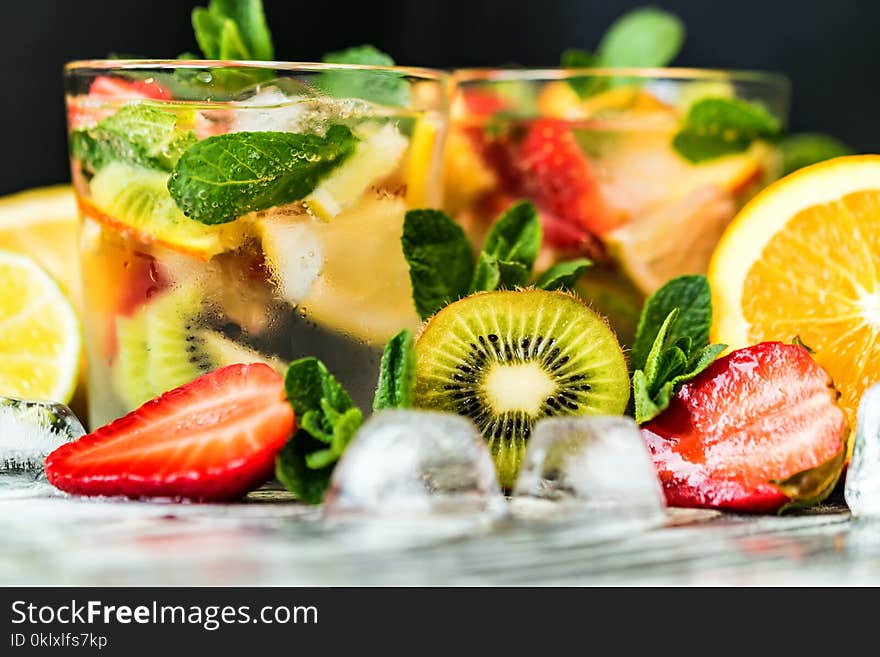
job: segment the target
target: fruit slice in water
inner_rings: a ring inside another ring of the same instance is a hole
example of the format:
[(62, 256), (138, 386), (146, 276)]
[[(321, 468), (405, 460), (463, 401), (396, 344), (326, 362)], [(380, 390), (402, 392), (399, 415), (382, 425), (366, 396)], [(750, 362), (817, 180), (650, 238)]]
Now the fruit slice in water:
[(313, 218), (299, 207), (300, 214), (295, 214), (296, 205), (283, 208), (276, 208), (268, 214), (255, 220), (255, 231), (261, 241), (263, 256), (278, 294), (285, 300), (294, 305), (300, 303), (309, 293), (313, 284), (320, 274), (323, 264), (322, 250)]
[(542, 417), (561, 415), (615, 415), (624, 413), (629, 396), (629, 379), (625, 359), (616, 338), (603, 319), (573, 295), (537, 290), (479, 293), (448, 305), (429, 321), (416, 343), (417, 363), (414, 402), (417, 407), (455, 412), (473, 419), (489, 442), (502, 487), (511, 488), (515, 480), (532, 427)]
[(411, 142), (405, 165), (406, 195), (407, 207), (412, 208), (433, 207), (437, 205), (440, 199), (432, 191), (432, 185), (439, 175), (436, 153), (440, 131), (436, 123), (430, 117), (422, 117), (417, 121), (413, 131)]
[(864, 391), (880, 378), (880, 155), (839, 158), (801, 169), (764, 190), (745, 206), (724, 234), (711, 260), (709, 275), (713, 299), (713, 341), (726, 343), (736, 348), (759, 341), (774, 340), (789, 342), (797, 336), (814, 351), (814, 359), (828, 371), (841, 393), (840, 403), (848, 414), (851, 426), (855, 426), (857, 406)]
[(230, 365), (206, 375), (145, 404), (131, 413), (51, 453), (46, 462), (46, 474), (51, 484), (73, 494), (139, 497), (159, 497), (208, 501), (236, 500), (269, 478), (274, 470), (274, 458), (294, 431), (293, 407), (285, 400), (282, 377), (265, 364)]
[(420, 321), (414, 307), (408, 269), (400, 244), (406, 207), (403, 198), (366, 197), (329, 223), (311, 222), (323, 256), (322, 274), (314, 280), (309, 293), (301, 302), (300, 309), (307, 319), (371, 345), (380, 346), (403, 328), (416, 328)]
[(407, 148), (408, 142), (395, 125), (387, 123), (360, 143), (351, 157), (326, 177), (316, 189), (302, 201), (310, 212), (323, 221), (330, 221), (354, 202), (365, 192), (369, 185), (378, 181), (390, 174), (397, 166)]
[(205, 373), (233, 363), (264, 362), (276, 369), (284, 367), (279, 360), (268, 357), (235, 342), (215, 331), (203, 327), (206, 312), (199, 287), (191, 284), (168, 292), (155, 298), (131, 318), (117, 318), (118, 350), (113, 371), (113, 381), (117, 392), (127, 407), (132, 408), (161, 393), (188, 382)]
[(75, 310), (56, 282), (31, 257), (0, 250), (0, 371), (0, 395), (10, 397), (66, 403), (71, 397), (76, 385), (81, 353), (80, 327)]
[(85, 214), (116, 229), (132, 233), (143, 243), (155, 243), (206, 261), (219, 253), (238, 247), (245, 238), (245, 227), (240, 221), (218, 226), (208, 226), (188, 218), (177, 206), (167, 190), (168, 174), (148, 170), (122, 163), (115, 162), (103, 167), (93, 178), (90, 185), (92, 200), (80, 199), (81, 208)]

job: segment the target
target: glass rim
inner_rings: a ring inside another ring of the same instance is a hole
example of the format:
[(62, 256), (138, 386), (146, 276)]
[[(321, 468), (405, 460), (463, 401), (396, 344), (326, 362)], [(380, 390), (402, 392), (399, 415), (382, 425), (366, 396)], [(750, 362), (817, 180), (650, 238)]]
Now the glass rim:
[(713, 81), (748, 82), (759, 82), (786, 88), (792, 86), (788, 76), (777, 72), (754, 70), (673, 67), (653, 67), (612, 68), (604, 67), (566, 68), (558, 67), (536, 68), (516, 68), (477, 67), (456, 69), (451, 75), (454, 82), (496, 82), (523, 80), (543, 81), (564, 80), (580, 77), (631, 77), (646, 80)]
[(309, 72), (340, 71), (372, 71), (387, 72), (425, 80), (442, 82), (451, 77), (449, 73), (441, 70), (421, 67), (387, 66), (309, 62), (237, 60), (182, 59), (92, 59), (69, 61), (64, 66), (64, 73), (68, 74), (86, 70), (95, 70), (108, 72), (165, 69), (203, 69), (236, 68)]

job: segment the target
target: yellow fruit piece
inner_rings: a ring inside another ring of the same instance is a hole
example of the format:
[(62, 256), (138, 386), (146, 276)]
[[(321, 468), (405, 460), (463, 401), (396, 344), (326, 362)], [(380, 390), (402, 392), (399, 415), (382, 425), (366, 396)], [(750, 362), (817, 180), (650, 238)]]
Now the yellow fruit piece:
[(0, 249), (21, 253), (34, 259), (57, 280), (78, 308), (82, 298), (77, 236), (78, 228), (78, 213), (74, 194), (70, 185), (58, 185), (25, 191), (0, 199)]
[(440, 178), (438, 149), (439, 145), (440, 129), (431, 116), (423, 116), (417, 121), (413, 130), (408, 156), (405, 165), (406, 197), (407, 207), (412, 208), (437, 207), (440, 201), (439, 194), (440, 186), (436, 183)]
[(388, 123), (361, 142), (351, 157), (324, 179), (316, 189), (302, 201), (310, 212), (323, 221), (330, 221), (359, 198), (367, 189), (370, 184), (378, 182), (387, 176), (396, 168), (407, 148), (408, 141), (399, 131), (395, 125)]
[(839, 158), (804, 168), (768, 187), (745, 206), (725, 232), (710, 262), (709, 273), (714, 305), (713, 341), (727, 343), (734, 349), (765, 340), (791, 341), (797, 336), (813, 350), (815, 359), (830, 373), (842, 395), (840, 401), (854, 427), (857, 405), (866, 388), (880, 379), (880, 156), (870, 155)]
[(621, 86), (597, 93), (582, 100), (567, 81), (553, 81), (544, 85), (539, 94), (538, 105), (541, 116), (569, 120), (587, 119), (615, 112), (623, 112), (641, 114), (657, 113), (672, 116), (675, 111), (652, 94), (636, 86)]
[(66, 403), (72, 397), (77, 380), (81, 346), (80, 326), (73, 306), (53, 278), (31, 258), (6, 251), (0, 251), (0, 333), (0, 395), (28, 399), (53, 401)]
[(413, 304), (408, 268), (400, 243), (406, 206), (402, 198), (366, 198), (328, 223), (312, 222), (323, 261), (320, 275), (312, 282), (307, 296), (301, 301), (300, 308), (305, 317), (331, 329), (347, 334), (370, 345), (380, 346), (403, 328), (415, 328), (420, 321)]
[(444, 208), (450, 213), (454, 215), (468, 207), (481, 195), (494, 189), (497, 184), (496, 176), (485, 164), (480, 156), (475, 150), (468, 136), (462, 132), (453, 129), (446, 141), (444, 188)]

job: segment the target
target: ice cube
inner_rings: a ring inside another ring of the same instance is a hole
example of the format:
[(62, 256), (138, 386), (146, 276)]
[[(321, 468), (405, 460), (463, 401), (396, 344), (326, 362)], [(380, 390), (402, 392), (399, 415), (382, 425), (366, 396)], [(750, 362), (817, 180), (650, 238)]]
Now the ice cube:
[(357, 99), (335, 99), (317, 96), (312, 93), (298, 93), (294, 90), (283, 91), (277, 87), (270, 86), (244, 100), (235, 103), (242, 109), (236, 111), (231, 131), (282, 131), (323, 135), (331, 124), (367, 116), (371, 113), (369, 104)]
[(0, 473), (42, 472), (46, 456), (52, 451), (64, 443), (75, 440), (86, 433), (82, 425), (76, 416), (67, 406), (48, 402), (28, 401), (5, 397), (0, 397)]
[(360, 429), (335, 469), (326, 504), (327, 515), (369, 514), (402, 517), (449, 515), (503, 515), (506, 505), (496, 478), (494, 466), (485, 441), (475, 426), (467, 419), (454, 414), (412, 410), (389, 409), (378, 412)]
[(845, 500), (854, 516), (880, 517), (880, 384), (875, 384), (863, 393), (858, 411), (854, 450), (846, 476), (845, 487)]
[(648, 527), (665, 522), (664, 498), (651, 458), (637, 425), (630, 418), (611, 416), (546, 418), (538, 422), (529, 441), (521, 472), (515, 487), (513, 511), (519, 518), (558, 520), (563, 519), (595, 520), (597, 525), (607, 522)]

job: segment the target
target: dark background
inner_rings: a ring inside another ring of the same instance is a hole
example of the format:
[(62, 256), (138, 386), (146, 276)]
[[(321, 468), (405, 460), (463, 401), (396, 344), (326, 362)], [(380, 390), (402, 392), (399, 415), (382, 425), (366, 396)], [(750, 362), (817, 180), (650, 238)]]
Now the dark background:
[[(688, 26), (688, 38), (676, 65), (774, 70), (788, 74), (794, 85), (791, 129), (824, 131), (840, 137), (862, 152), (880, 152), (880, 131), (877, 126), (880, 103), (880, 2), (875, 0), (658, 0), (655, 4), (679, 14)], [(402, 64), (441, 67), (518, 64), (530, 66), (554, 66), (565, 47), (594, 47), (605, 28), (623, 11), (646, 2), (617, 0), (375, 0), (366, 3), (345, 0), (264, 0), (279, 60), (316, 60), (326, 51), (368, 42), (393, 55)], [(4, 163), (0, 180), (0, 193), (68, 180), (61, 71), (65, 61), (122, 52), (153, 57), (173, 57), (183, 51), (196, 49), (189, 18), (192, 7), (208, 0), (0, 0), (0, 87), (3, 97), (0, 109)]]

